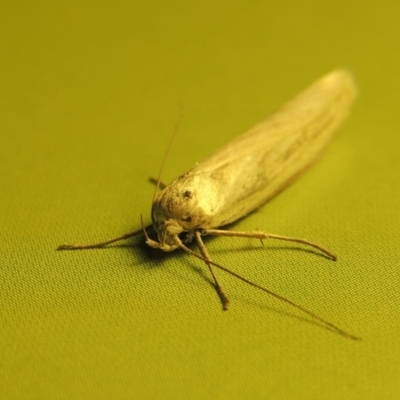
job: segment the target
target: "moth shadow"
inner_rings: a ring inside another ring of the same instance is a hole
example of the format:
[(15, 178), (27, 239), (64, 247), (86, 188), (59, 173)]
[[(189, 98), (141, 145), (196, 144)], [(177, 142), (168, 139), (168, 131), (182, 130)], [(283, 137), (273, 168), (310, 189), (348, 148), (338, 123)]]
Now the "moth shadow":
[[(184, 260), (185, 265), (186, 265), (212, 287), (214, 287), (214, 283), (211, 277), (207, 273), (208, 268), (203, 262), (204, 268), (200, 260), (197, 264), (195, 259), (189, 256), (182, 250), (178, 249), (168, 252), (153, 248), (147, 245), (143, 237), (134, 237), (122, 243), (118, 243), (107, 246), (101, 249), (103, 250), (122, 249), (128, 251), (133, 256), (132, 259), (136, 259), (139, 261), (132, 266), (136, 267), (139, 265), (146, 269), (152, 269), (159, 268), (172, 259), (177, 260)], [(196, 244), (193, 242), (186, 245), (194, 251), (198, 250)]]
[[(257, 301), (244, 297), (239, 294), (235, 294), (235, 299), (240, 302), (246, 304), (252, 308), (257, 309), (264, 313), (266, 312), (282, 317), (287, 318), (304, 323), (308, 324), (311, 326), (323, 329), (329, 332), (337, 335), (342, 336), (348, 337), (347, 333), (344, 335), (333, 328), (321, 322), (314, 320), (310, 317), (310, 318), (296, 314), (296, 313), (284, 310), (281, 308), (267, 305), (262, 302)], [(353, 339), (356, 337), (350, 337)], [(358, 338), (355, 339), (358, 340)]]
[[(146, 269), (158, 268), (168, 261), (171, 257), (185, 259), (184, 263), (188, 267), (199, 277), (212, 288), (215, 289), (215, 284), (208, 271), (208, 267), (192, 257), (188, 257), (185, 252), (176, 250), (170, 254), (161, 250), (152, 248), (147, 245), (143, 237), (134, 237), (123, 243), (114, 244), (98, 249), (110, 251), (114, 249), (123, 249), (131, 253), (138, 262), (131, 266), (137, 267), (139, 265)], [(290, 318), (322, 328), (333, 333), (359, 340), (360, 339), (349, 334), (344, 334), (321, 322), (310, 317), (298, 315), (293, 312), (283, 310), (277, 307), (267, 305), (262, 301), (252, 300), (236, 292), (233, 297), (239, 302), (247, 304), (253, 308), (256, 308), (264, 312), (268, 312), (285, 317)], [(233, 249), (217, 249), (213, 250), (213, 254), (217, 253), (221, 254), (234, 251), (254, 250), (263, 251), (267, 250), (278, 251), (286, 250), (293, 251), (305, 251), (312, 254), (322, 255), (316, 251), (305, 249), (295, 246), (275, 246), (265, 249), (264, 246), (256, 247), (245, 245), (238, 248), (237, 246)], [(204, 237), (206, 243), (217, 239), (217, 237)], [(195, 243), (189, 243), (188, 246), (195, 251), (197, 247)], [(217, 299), (219, 295), (215, 292)]]

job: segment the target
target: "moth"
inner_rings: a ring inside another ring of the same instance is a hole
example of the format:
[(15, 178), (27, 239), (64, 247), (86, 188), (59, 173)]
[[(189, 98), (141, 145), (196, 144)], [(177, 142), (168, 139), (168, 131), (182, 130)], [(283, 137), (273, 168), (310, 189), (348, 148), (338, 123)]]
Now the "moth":
[[(321, 78), (273, 114), (243, 134), (237, 137), (215, 152), (208, 158), (164, 187), (159, 194), (156, 189), (151, 211), (152, 225), (142, 228), (119, 237), (99, 243), (86, 245), (72, 244), (59, 245), (58, 250), (98, 248), (144, 233), (148, 246), (168, 252), (179, 248), (204, 261), (208, 266), (224, 310), (228, 310), (229, 300), (218, 281), (213, 267), (216, 267), (269, 294), (299, 309), (338, 333), (353, 339), (360, 339), (345, 331), (301, 306), (241, 276), (212, 260), (203, 242), (203, 236), (233, 236), (261, 239), (274, 239), (293, 242), (312, 247), (332, 260), (336, 260), (336, 256), (326, 248), (304, 239), (290, 237), (260, 231), (248, 232), (220, 229), (244, 217), (261, 206), (293, 182), (318, 159), (348, 115), (357, 94), (356, 86), (352, 76), (347, 70), (336, 70)], [(200, 253), (191, 250), (186, 244), (192, 240), (196, 242)], [(157, 238), (150, 238), (147, 231), (153, 230)], [(157, 188), (161, 185), (158, 179)]]

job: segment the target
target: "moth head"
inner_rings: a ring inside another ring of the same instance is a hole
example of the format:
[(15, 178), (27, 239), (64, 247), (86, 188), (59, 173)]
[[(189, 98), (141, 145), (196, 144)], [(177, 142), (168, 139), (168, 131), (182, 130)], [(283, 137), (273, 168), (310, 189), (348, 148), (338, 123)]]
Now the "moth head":
[(153, 228), (157, 234), (158, 238), (158, 242), (148, 243), (151, 247), (161, 248), (164, 251), (172, 251), (179, 247), (180, 240), (179, 235), (184, 232), (189, 232), (193, 230), (191, 216), (184, 213), (181, 215), (175, 212), (175, 207), (165, 207), (162, 201), (155, 200), (153, 204), (152, 211), (152, 216)]
[(177, 183), (172, 184), (166, 188), (154, 199), (152, 207), (152, 217), (153, 225), (156, 230), (158, 226), (167, 225), (168, 231), (172, 232), (179, 231), (178, 233), (185, 231), (189, 231), (198, 228), (197, 223), (199, 218), (196, 218), (197, 202), (193, 189), (180, 185), (178, 178)]
[(180, 240), (179, 235), (183, 232), (191, 232), (201, 227), (204, 221), (202, 208), (199, 206), (197, 194), (197, 178), (184, 175), (175, 180), (174, 182), (157, 195), (153, 202), (151, 215), (154, 229), (157, 233), (158, 237), (158, 244), (152, 243), (148, 243), (150, 246), (159, 248), (165, 251), (171, 251), (179, 247)]

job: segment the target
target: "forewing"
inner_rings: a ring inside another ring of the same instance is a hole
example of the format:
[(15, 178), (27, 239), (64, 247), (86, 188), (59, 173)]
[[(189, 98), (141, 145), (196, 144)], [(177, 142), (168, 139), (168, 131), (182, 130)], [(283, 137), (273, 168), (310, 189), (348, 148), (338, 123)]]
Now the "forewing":
[(346, 71), (339, 70), (322, 78), (275, 113), (245, 133), (237, 137), (194, 168), (190, 173), (199, 177), (199, 181), (212, 180), (216, 189), (214, 203), (219, 205), (213, 209), (212, 226), (221, 226), (239, 219), (260, 206), (288, 185), (317, 160), (322, 151), (330, 141), (338, 127), (346, 117), (356, 94), (356, 89), (351, 75)]

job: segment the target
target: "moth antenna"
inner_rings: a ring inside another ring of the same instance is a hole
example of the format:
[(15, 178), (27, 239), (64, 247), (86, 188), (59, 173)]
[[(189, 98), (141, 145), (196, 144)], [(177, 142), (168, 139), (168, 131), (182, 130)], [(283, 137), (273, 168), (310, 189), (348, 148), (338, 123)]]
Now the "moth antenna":
[(153, 204), (160, 186), (161, 182), (161, 177), (166, 161), (169, 156), (172, 146), (177, 136), (177, 134), (179, 130), (183, 115), (184, 110), (181, 105), (180, 108), (180, 113), (176, 122), (174, 130), (166, 151), (163, 157), (159, 172), (156, 181), (156, 185), (153, 197), (153, 200), (152, 202)]

